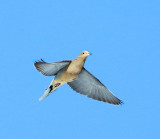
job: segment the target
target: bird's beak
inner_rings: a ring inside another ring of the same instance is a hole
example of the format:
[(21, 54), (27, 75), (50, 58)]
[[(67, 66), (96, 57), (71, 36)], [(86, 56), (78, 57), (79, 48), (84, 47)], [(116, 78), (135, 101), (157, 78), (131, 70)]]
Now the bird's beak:
[(92, 55), (92, 53), (89, 53), (89, 55)]

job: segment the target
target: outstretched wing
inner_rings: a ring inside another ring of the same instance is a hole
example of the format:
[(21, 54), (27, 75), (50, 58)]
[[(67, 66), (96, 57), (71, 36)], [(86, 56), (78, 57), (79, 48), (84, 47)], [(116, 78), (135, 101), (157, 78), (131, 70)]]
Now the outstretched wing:
[(66, 66), (70, 64), (71, 61), (68, 60), (64, 61), (55, 62), (51, 63), (47, 63), (41, 59), (41, 61), (38, 61), (34, 63), (34, 65), (38, 71), (42, 73), (43, 75), (48, 76), (55, 76), (59, 70), (60, 70)]
[(83, 69), (80, 74), (78, 78), (73, 81), (68, 83), (71, 88), (77, 92), (83, 94), (83, 95), (87, 95), (89, 97), (100, 101), (107, 102), (111, 104), (118, 105), (122, 103), (122, 101), (113, 95), (99, 80), (90, 73), (84, 68)]

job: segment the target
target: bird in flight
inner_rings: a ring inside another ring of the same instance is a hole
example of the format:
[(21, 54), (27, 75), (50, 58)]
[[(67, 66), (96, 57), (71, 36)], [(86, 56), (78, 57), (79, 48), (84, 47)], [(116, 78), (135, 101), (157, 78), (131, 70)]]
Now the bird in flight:
[(39, 72), (46, 76), (55, 76), (51, 83), (39, 100), (40, 101), (50, 94), (54, 91), (61, 86), (66, 83), (74, 90), (79, 93), (87, 96), (94, 99), (116, 105), (122, 104), (122, 101), (112, 94), (100, 81), (84, 68), (84, 64), (88, 56), (92, 54), (87, 51), (83, 51), (76, 59), (72, 60), (68, 60), (50, 63), (47, 63), (41, 59), (41, 61), (36, 61), (34, 64), (34, 65)]

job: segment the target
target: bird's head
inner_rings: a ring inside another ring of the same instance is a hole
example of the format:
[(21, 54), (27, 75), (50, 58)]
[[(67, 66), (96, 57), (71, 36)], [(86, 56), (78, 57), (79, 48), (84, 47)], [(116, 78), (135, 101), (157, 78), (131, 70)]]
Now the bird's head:
[(79, 57), (80, 57), (86, 58), (90, 55), (92, 54), (87, 51), (84, 51), (80, 53)]

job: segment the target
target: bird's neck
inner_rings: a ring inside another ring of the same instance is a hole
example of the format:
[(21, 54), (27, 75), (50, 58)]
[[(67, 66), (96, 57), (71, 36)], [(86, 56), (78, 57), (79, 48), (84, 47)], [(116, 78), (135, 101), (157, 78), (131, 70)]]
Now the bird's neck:
[(86, 58), (85, 59), (80, 57), (76, 57), (78, 58), (74, 59), (68, 67), (67, 70), (68, 73), (77, 74), (77, 75), (80, 74), (81, 71), (84, 65)]
[(76, 65), (81, 67), (82, 68), (83, 67), (87, 57), (77, 57), (74, 61)]

